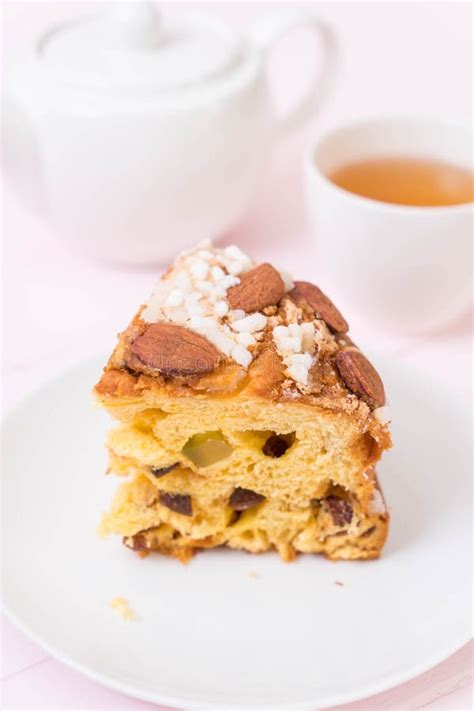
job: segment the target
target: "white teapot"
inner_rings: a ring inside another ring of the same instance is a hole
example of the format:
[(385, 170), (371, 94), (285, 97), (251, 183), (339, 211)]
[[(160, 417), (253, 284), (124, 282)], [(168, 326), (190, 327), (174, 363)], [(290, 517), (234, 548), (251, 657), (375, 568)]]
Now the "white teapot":
[[(5, 168), (29, 206), (48, 214), (58, 234), (92, 256), (107, 260), (140, 263), (166, 261), (174, 252), (206, 237), (216, 237), (236, 222), (248, 205), (276, 139), (311, 116), (325, 93), (334, 63), (335, 47), (332, 32), (303, 8), (282, 7), (262, 20), (243, 38), (216, 19), (196, 13), (162, 19), (151, 2), (122, 2), (110, 6), (106, 11), (52, 28), (40, 37), (27, 58), (12, 71), (4, 102)], [(299, 27), (311, 28), (323, 49), (325, 64), (317, 79), (310, 74), (307, 94), (288, 116), (276, 117), (265, 71), (268, 52), (283, 35)]]

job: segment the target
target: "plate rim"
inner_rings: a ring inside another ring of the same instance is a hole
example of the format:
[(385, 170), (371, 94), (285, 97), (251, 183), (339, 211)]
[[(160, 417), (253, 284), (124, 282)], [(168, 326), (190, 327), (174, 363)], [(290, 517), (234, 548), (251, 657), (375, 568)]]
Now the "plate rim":
[[(102, 686), (136, 699), (148, 702), (191, 711), (311, 711), (328, 708), (362, 700), (390, 690), (420, 676), (443, 662), (472, 641), (473, 637), (472, 631), (467, 624), (464, 634), (458, 634), (454, 641), (431, 655), (428, 659), (404, 671), (387, 675), (374, 681), (362, 684), (356, 693), (349, 691), (334, 694), (323, 701), (309, 700), (295, 704), (287, 700), (281, 703), (229, 704), (223, 705), (221, 701), (203, 702), (194, 702), (185, 697), (165, 695), (145, 690), (141, 687), (123, 682), (113, 676), (100, 672), (88, 665), (77, 661), (55, 645), (46, 641), (42, 635), (36, 632), (33, 625), (26, 623), (4, 599), (3, 586), (0, 592), (0, 610), (13, 625), (53, 658)], [(29, 400), (77, 369), (83, 369), (94, 364), (103, 362), (103, 353), (75, 360), (57, 371), (54, 376), (49, 376), (22, 395), (4, 412), (1, 419), (2, 440), (6, 424), (17, 415)], [(425, 381), (431, 381), (437, 384), (438, 390), (461, 406), (467, 408), (467, 403), (461, 398), (454, 395), (445, 384), (415, 365), (398, 362), (396, 366), (413, 377), (417, 375)], [(374, 361), (388, 361), (391, 354), (380, 353), (371, 355)]]
[(122, 682), (109, 675), (103, 674), (88, 666), (73, 659), (35, 633), (31, 626), (21, 620), (15, 612), (2, 600), (2, 613), (22, 632), (31, 640), (46, 651), (53, 658), (105, 687), (140, 700), (179, 709), (202, 711), (313, 711), (317, 709), (325, 709), (362, 700), (395, 688), (427, 672), (447, 659), (471, 642), (472, 634), (468, 631), (451, 646), (441, 652), (432, 654), (428, 662), (421, 663), (413, 670), (381, 678), (378, 682), (366, 683), (364, 692), (353, 693), (347, 692), (335, 695), (324, 701), (322, 706), (317, 700), (295, 704), (290, 702), (252, 705), (232, 704), (223, 706), (221, 702), (201, 703), (194, 704), (185, 697), (177, 697), (146, 692), (139, 687)]

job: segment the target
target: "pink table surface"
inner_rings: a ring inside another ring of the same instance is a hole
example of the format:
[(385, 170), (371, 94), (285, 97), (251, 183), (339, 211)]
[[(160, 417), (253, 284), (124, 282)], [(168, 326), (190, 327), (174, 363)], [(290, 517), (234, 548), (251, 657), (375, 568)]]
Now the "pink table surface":
[[(311, 258), (312, 238), (305, 217), (300, 172), (301, 151), (308, 140), (332, 124), (366, 114), (397, 112), (430, 113), (441, 116), (469, 119), (472, 100), (470, 66), (472, 40), (469, 3), (314, 3), (314, 11), (335, 26), (345, 56), (336, 91), (319, 119), (276, 151), (274, 163), (246, 218), (224, 239), (237, 242), (257, 256), (268, 257), (304, 278), (317, 278), (317, 260)], [(3, 192), (4, 274), (4, 407), (8, 409), (29, 390), (64, 367), (90, 355), (109, 351), (114, 339), (155, 279), (156, 270), (112, 269), (89, 262), (69, 253), (44, 222), (26, 212), (6, 185)], [(102, 687), (59, 663), (5, 620), (2, 626), (2, 709), (165, 709), (131, 699)], [(403, 362), (420, 366), (449, 385), (460, 398), (470, 398), (471, 340), (469, 313), (436, 333), (414, 338), (377, 333), (359, 318), (351, 318), (351, 330), (364, 347), (396, 356)], [(472, 645), (468, 645), (440, 665), (412, 681), (370, 699), (347, 705), (343, 709), (447, 709), (461, 711), (472, 708)], [(52, 21), (73, 15), (92, 3), (40, 2), (4, 3), (4, 53), (6, 72), (17, 49)], [(270, 10), (274, 3), (222, 3), (205, 6), (242, 30), (263, 10)], [(285, 102), (298, 80), (294, 79), (300, 51), (293, 43), (288, 67), (278, 56), (274, 69), (279, 70), (278, 91)], [(183, 4), (165, 5), (166, 12), (182, 12)]]

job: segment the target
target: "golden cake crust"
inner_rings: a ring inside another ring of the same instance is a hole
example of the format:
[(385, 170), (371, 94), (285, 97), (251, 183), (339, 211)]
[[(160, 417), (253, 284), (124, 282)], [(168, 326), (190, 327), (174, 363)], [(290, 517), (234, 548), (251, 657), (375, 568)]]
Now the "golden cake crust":
[(247, 373), (242, 367), (228, 359), (224, 359), (211, 373), (167, 378), (160, 374), (134, 373), (129, 368), (126, 357), (127, 348), (132, 336), (142, 324), (138, 315), (127, 330), (119, 336), (119, 343), (93, 391), (104, 406), (112, 399), (140, 397), (143, 392), (163, 392), (169, 397), (195, 397), (203, 394), (207, 397), (221, 397), (246, 391), (246, 394), (274, 402), (296, 402), (314, 407), (349, 413), (364, 421), (370, 421), (370, 429), (383, 448), (390, 447), (390, 435), (386, 426), (373, 416), (367, 404), (348, 389), (342, 380), (335, 363), (339, 352), (356, 349), (354, 345), (346, 346), (344, 341), (335, 342), (336, 346), (333, 352), (324, 354), (310, 370), (310, 384), (304, 393), (295, 389), (285, 376), (281, 360), (272, 342), (264, 340)]

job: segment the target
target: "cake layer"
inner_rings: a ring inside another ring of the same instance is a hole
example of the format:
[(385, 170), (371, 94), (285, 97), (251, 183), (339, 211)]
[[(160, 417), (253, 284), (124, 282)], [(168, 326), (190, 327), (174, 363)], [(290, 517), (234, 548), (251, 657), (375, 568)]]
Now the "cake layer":
[[(108, 441), (111, 471), (118, 474), (128, 474), (140, 470), (155, 478), (153, 473), (172, 466), (177, 468), (166, 475), (162, 482), (171, 483), (181, 493), (194, 493), (195, 489), (211, 490), (212, 496), (227, 496), (231, 486), (254, 489), (267, 498), (275, 497), (285, 506), (306, 506), (308, 499), (321, 497), (331, 484), (341, 486), (358, 497), (367, 506), (372, 490), (366, 472), (380, 457), (380, 446), (371, 430), (371, 420), (297, 403), (289, 403), (283, 407), (244, 396), (201, 400), (194, 398), (173, 399), (161, 397), (157, 392), (154, 403), (157, 407), (140, 410), (146, 403), (137, 404), (135, 417), (111, 431)], [(186, 481), (182, 481), (181, 472), (183, 468), (189, 471)]]
[[(386, 538), (388, 527), (388, 516), (374, 475), (374, 490), (377, 494), (365, 510), (356, 498), (339, 487), (330, 486), (323, 497), (309, 500), (305, 506), (284, 507), (274, 499), (260, 499), (251, 491), (235, 487), (228, 498), (179, 494), (174, 483), (171, 491), (165, 484), (166, 476), (153, 482), (148, 476), (138, 474), (120, 486), (111, 510), (103, 519), (102, 532), (122, 535), (127, 546), (136, 551), (157, 551), (187, 561), (196, 550), (224, 545), (258, 554), (275, 548), (286, 561), (292, 560), (298, 552), (321, 553), (332, 559), (368, 559), (377, 557)], [(181, 470), (176, 474), (185, 485), (189, 471)]]

